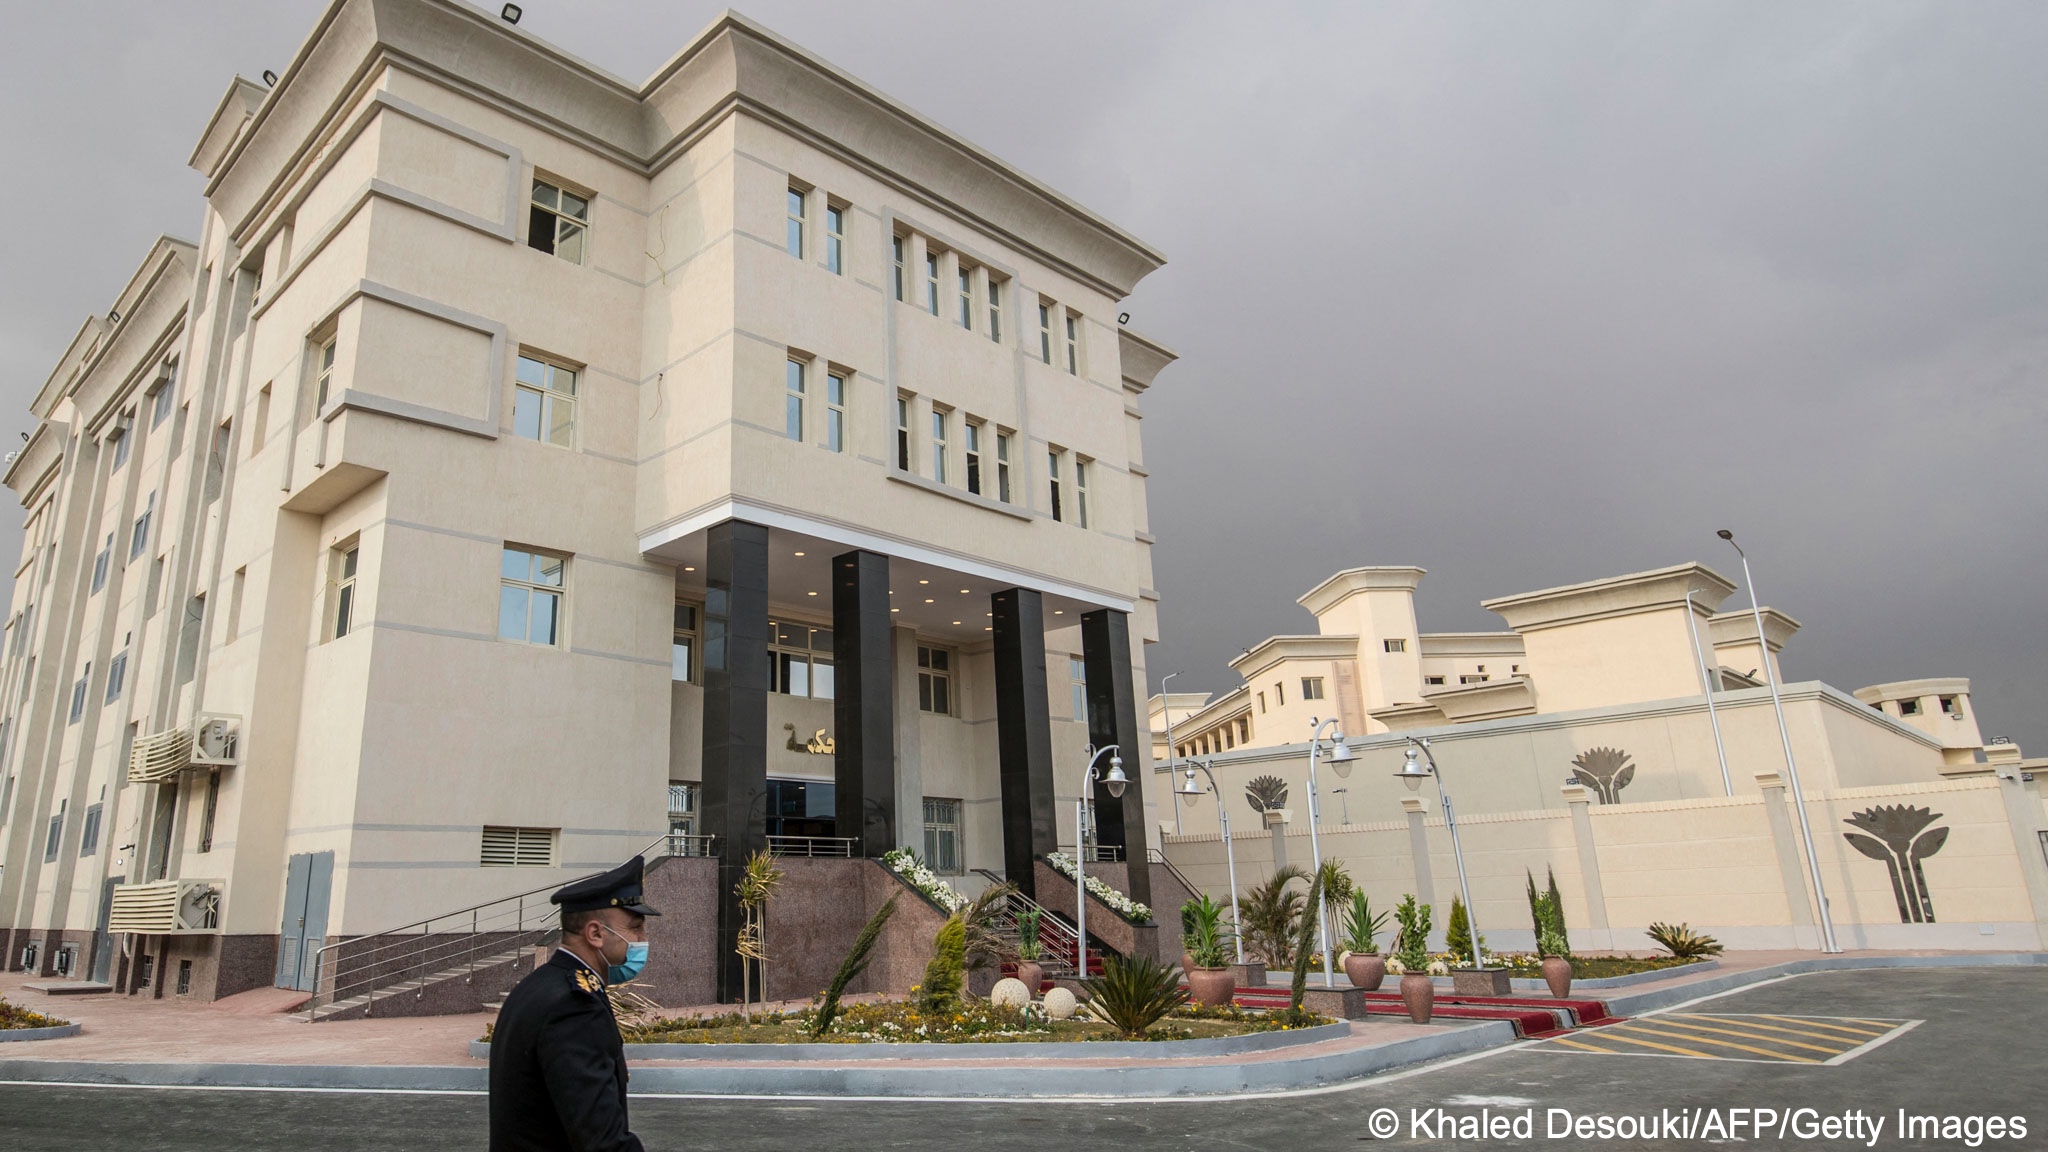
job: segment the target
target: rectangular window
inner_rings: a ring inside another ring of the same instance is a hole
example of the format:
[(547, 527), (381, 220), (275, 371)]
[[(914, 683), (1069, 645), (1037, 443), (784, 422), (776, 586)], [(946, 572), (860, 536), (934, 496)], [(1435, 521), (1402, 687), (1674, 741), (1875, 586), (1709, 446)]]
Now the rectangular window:
[(205, 503), (210, 504), (219, 497), (224, 483), (226, 469), (228, 464), (232, 438), (232, 421), (228, 420), (217, 426), (213, 435), (205, 479)]
[(965, 479), (966, 487), (969, 492), (977, 495), (982, 493), (981, 442), (982, 426), (979, 422), (969, 421), (964, 424)]
[[(1901, 716), (1914, 716), (1920, 714), (1921, 708), (1919, 699), (1901, 699), (1899, 703), (1899, 711)], [(98, 579), (96, 575), (95, 590), (98, 586)]]
[(792, 359), (786, 362), (785, 429), (785, 438), (802, 443), (805, 431), (805, 363)]
[(845, 452), (846, 400), (847, 378), (839, 373), (828, 373), (827, 409), (826, 414), (827, 421), (825, 446), (832, 452)]
[(242, 607), (246, 584), (246, 566), (235, 569), (231, 582), (231, 594), (226, 626), (225, 642), (232, 643), (239, 637)]
[(189, 995), (191, 990), (192, 972), (193, 965), (191, 960), (180, 960), (176, 982), (176, 994), (180, 996)]
[(898, 470), (908, 472), (911, 468), (911, 402), (909, 397), (899, 395), (896, 402), (897, 438), (896, 465)]
[(998, 432), (996, 439), (997, 453), (997, 499), (1004, 503), (1012, 503), (1010, 455), (1011, 435), (1003, 432)]
[(988, 335), (992, 342), (1002, 343), (1002, 282), (991, 276), (987, 282), (988, 328)]
[(1445, 677), (1440, 675), (1425, 676), (1425, 684), (1428, 686), (1439, 686), (1445, 684)]
[(1266, 713), (1266, 698), (1262, 691), (1257, 694), (1257, 700), (1258, 710), (1260, 714)]
[(771, 622), (769, 626), (769, 690), (780, 694), (817, 699), (833, 699), (833, 635), (830, 629), (798, 624)]
[(892, 245), (894, 272), (894, 297), (899, 303), (907, 299), (907, 253), (908, 241), (906, 236), (897, 235), (892, 238)]
[(1089, 495), (1089, 461), (1077, 456), (1074, 465), (1076, 525), (1084, 529), (1088, 527), (1090, 522)]
[(1048, 303), (1041, 301), (1038, 307), (1042, 361), (1049, 366), (1053, 363), (1052, 309)]
[(484, 867), (532, 867), (543, 868), (555, 866), (556, 845), (559, 829), (550, 828), (483, 826), (480, 863)]
[(337, 337), (330, 336), (316, 348), (316, 399), (315, 414), (324, 411), (328, 399), (336, 355)]
[(1079, 351), (1079, 316), (1069, 311), (1065, 316), (1066, 369), (1070, 375), (1078, 375)]
[(526, 355), (519, 355), (515, 375), (514, 434), (528, 439), (563, 447), (573, 447), (577, 391), (577, 371)]
[(1063, 521), (1060, 464), (1061, 453), (1057, 450), (1049, 450), (1048, 455), (1048, 469), (1051, 518), (1057, 522)]
[(44, 859), (46, 863), (55, 862), (59, 850), (65, 815), (65, 810), (68, 805), (68, 800), (60, 800), (59, 812), (51, 817), (49, 822)]
[(952, 675), (950, 650), (920, 645), (917, 650), (920, 711), (940, 715), (951, 715), (951, 685)]
[(1276, 705), (1281, 707), (1285, 707), (1284, 682), (1276, 682), (1274, 686)]
[(565, 558), (506, 546), (502, 551), (499, 632), (501, 638), (539, 645), (558, 644), (565, 586)]
[(1406, 648), (1405, 638), (1383, 640), (1383, 650), (1388, 653), (1396, 653), (1405, 652)]
[(670, 781), (667, 808), (669, 823), (669, 835), (674, 836), (690, 836), (696, 834), (696, 817), (698, 810), (698, 786), (694, 783)]
[(957, 270), (958, 290), (958, 323), (965, 329), (972, 330), (973, 308), (972, 269), (961, 265)]
[(1302, 677), (1302, 699), (1309, 701), (1324, 699), (1324, 679), (1320, 677)]
[(216, 768), (210, 772), (206, 797), (202, 813), (199, 845), (197, 851), (201, 853), (209, 853), (213, 847), (221, 782), (221, 771)]
[(835, 274), (843, 274), (843, 252), (845, 240), (845, 209), (839, 206), (828, 204), (825, 212), (826, 238), (825, 262), (828, 270)]
[(253, 427), (251, 429), (251, 440), (250, 453), (252, 457), (262, 450), (265, 440), (270, 419), (272, 392), (272, 385), (266, 384), (258, 393)]
[(787, 191), (786, 249), (789, 255), (800, 258), (805, 254), (806, 198), (804, 191), (791, 186)]
[(95, 855), (100, 834), (103, 809), (103, 803), (93, 803), (87, 807), (82, 824), (79, 856), (83, 858)]
[(109, 574), (110, 560), (114, 537), (111, 532), (107, 537), (102, 549), (98, 553), (95, 559), (91, 587), (92, 593), (98, 593), (103, 589)]
[(948, 483), (948, 425), (951, 412), (934, 406), (931, 420), (932, 478), (939, 483)]
[(688, 683), (693, 680), (698, 628), (696, 607), (688, 604), (676, 603), (673, 610), (672, 651), (672, 681)]
[(1070, 656), (1069, 662), (1071, 719), (1086, 722), (1089, 718), (1087, 694), (1087, 675), (1085, 659), (1079, 656)]
[(1471, 684), (1487, 682), (1490, 677), (1484, 674), (1466, 674), (1459, 677), (1460, 684)]
[(572, 263), (582, 264), (589, 218), (589, 201), (584, 197), (543, 180), (535, 178), (530, 211), (528, 245), (542, 252), (556, 255)]
[(126, 462), (130, 453), (132, 430), (125, 426), (125, 422), (133, 418), (123, 416), (124, 425), (118, 426), (112, 439), (112, 450), (113, 456), (109, 471), (118, 471)]
[(332, 558), (334, 591), (331, 639), (346, 637), (352, 629), (354, 600), (359, 559), (359, 547), (353, 542), (335, 550)]
[(120, 698), (125, 686), (125, 676), (128, 660), (128, 652), (124, 649), (111, 659), (108, 667), (107, 682), (104, 698), (104, 703), (112, 703)]
[(135, 521), (132, 527), (129, 555), (130, 560), (135, 559), (145, 551), (148, 542), (154, 507), (155, 493), (151, 492), (147, 498), (144, 511)]
[(927, 304), (930, 314), (936, 317), (940, 314), (940, 255), (936, 252), (928, 251), (926, 258), (926, 286)]
[(925, 862), (932, 871), (942, 875), (957, 875), (963, 873), (961, 845), (961, 801), (957, 799), (941, 799), (926, 797), (923, 801)]
[(176, 394), (175, 379), (176, 365), (172, 363), (166, 365), (164, 370), (165, 380), (159, 386), (152, 397), (151, 427), (156, 428), (170, 414)]

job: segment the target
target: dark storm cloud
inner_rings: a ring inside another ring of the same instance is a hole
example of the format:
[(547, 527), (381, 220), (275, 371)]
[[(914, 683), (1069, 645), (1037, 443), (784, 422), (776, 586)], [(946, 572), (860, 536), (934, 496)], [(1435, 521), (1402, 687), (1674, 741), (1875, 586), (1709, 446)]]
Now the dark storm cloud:
[[(1129, 305), (1135, 326), (1183, 353), (1145, 403), (1163, 642), (1149, 653), (1153, 677), (1180, 668), (1176, 690), (1230, 688), (1229, 657), (1269, 634), (1313, 627), (1292, 599), (1337, 567), (1408, 562), (1431, 569), (1419, 596), (1425, 629), (1500, 628), (1478, 599), (1694, 559), (1736, 571), (1712, 529), (1733, 526), (1751, 548), (1766, 600), (1805, 623), (1786, 660), (1788, 674), (1844, 686), (1935, 674), (1972, 676), (1986, 731), (2048, 747), (2048, 601), (2035, 590), (2047, 565), (2048, 149), (2048, 9), (2029, 4), (1580, 5), (750, 4), (747, 13), (1126, 226), (1172, 259)], [(318, 14), (314, 3), (45, 5), (12, 12), (4, 84), (11, 225), (0, 232), (5, 409), (24, 428), (28, 400), (84, 314), (103, 310), (158, 232), (197, 237), (198, 181), (183, 161), (231, 73), (282, 67)], [(713, 4), (532, 1), (523, 26), (623, 75), (642, 78), (716, 13)]]

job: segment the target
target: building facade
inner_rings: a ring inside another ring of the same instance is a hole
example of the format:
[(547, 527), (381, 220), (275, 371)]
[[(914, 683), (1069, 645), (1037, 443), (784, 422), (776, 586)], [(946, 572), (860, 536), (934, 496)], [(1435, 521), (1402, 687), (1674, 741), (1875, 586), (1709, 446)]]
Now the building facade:
[[(5, 473), (29, 517), (6, 643), (0, 914), (8, 965), (211, 997), (269, 983), (311, 988), (320, 945), (566, 880), (644, 850), (659, 837), (732, 868), (759, 846), (870, 857), (908, 845), (971, 888), (975, 868), (1029, 878), (1034, 858), (1077, 839), (1072, 814), (1089, 746), (1121, 745), (1138, 785), (1096, 798), (1090, 837), (1135, 852), (1158, 822), (1137, 725), (1146, 644), (1156, 639), (1139, 401), (1173, 353), (1118, 323), (1117, 303), (1164, 259), (1134, 237), (766, 29), (724, 14), (643, 84), (628, 83), (453, 0), (335, 0), (274, 86), (234, 82), (191, 155), (207, 184), (198, 244), (162, 240), (106, 315), (87, 322), (33, 404), (40, 425)], [(720, 905), (720, 939), (737, 932), (737, 909)]]

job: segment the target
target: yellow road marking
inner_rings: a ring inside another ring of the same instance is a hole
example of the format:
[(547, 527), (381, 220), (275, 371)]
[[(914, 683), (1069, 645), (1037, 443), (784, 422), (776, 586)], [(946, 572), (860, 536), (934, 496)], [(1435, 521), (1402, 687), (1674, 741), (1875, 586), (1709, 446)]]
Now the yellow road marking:
[[(1846, 1037), (1827, 1033), (1805, 1031), (1766, 1024), (1754, 1023), (1746, 1018), (1693, 1014), (1678, 1014), (1672, 1013), (1660, 1018), (1670, 1020), (1682, 1019), (1691, 1020), (1704, 1020), (1746, 1028), (1782, 1032), (1792, 1035), (1800, 1035), (1815, 1039), (1827, 1039), (1840, 1042), (1848, 1042)], [(1876, 1035), (1857, 1032), (1856, 1035)]]
[(1685, 1056), (1707, 1059), (1718, 1058), (1712, 1054), (1636, 1038), (1610, 1029), (1602, 1032), (1603, 1038), (1610, 1039), (1679, 1054)]
[(1841, 1048), (1828, 1048), (1770, 1036), (1760, 1036), (1750, 1032), (1711, 1027), (1686, 1021), (1661, 1019), (1657, 1022), (1673, 1028), (1689, 1029), (1799, 1048), (1834, 1056), (1845, 1050)]
[[(1675, 1034), (1650, 1031), (1650, 1035), (1660, 1035), (1669, 1038), (1685, 1039), (1692, 1042), (1736, 1049), (1782, 1061), (1814, 1064), (1820, 1062), (1810, 1058), (1787, 1054), (1732, 1042), (1693, 1036), (1682, 1033)], [(1711, 1059), (1711, 1054), (1697, 1054), (1706, 1055)], [(1629, 1039), (1625, 1036), (1616, 1038)]]
[(1588, 1051), (1604, 1054), (1627, 1054), (1614, 1050), (1600, 1047), (1565, 1037), (1555, 1037), (1552, 1042)]
[(1870, 1032), (1834, 1023), (1807, 1018), (1760, 1014), (1760, 1018), (1775, 1020), (1787, 1023), (1798, 1023), (1818, 1027), (1833, 1029), (1857, 1035), (1868, 1036), (1880, 1035), (1897, 1027), (1896, 1023), (1887, 1024), (1858, 1020), (1854, 1022), (1881, 1029), (1877, 1032)]

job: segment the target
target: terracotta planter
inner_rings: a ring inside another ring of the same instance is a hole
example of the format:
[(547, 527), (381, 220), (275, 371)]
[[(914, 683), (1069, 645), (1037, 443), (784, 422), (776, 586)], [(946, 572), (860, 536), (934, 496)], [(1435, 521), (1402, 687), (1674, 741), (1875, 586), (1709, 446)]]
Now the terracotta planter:
[(1017, 964), (1017, 979), (1024, 983), (1030, 994), (1034, 999), (1038, 997), (1043, 984), (1044, 974), (1043, 966), (1034, 961), (1020, 960)]
[(1346, 955), (1343, 965), (1346, 977), (1353, 986), (1367, 992), (1380, 990), (1386, 975), (1385, 959), (1377, 954), (1350, 953)]
[(1237, 985), (1235, 975), (1229, 967), (1216, 968), (1191, 968), (1187, 974), (1192, 1000), (1198, 1004), (1210, 1007), (1218, 1007), (1232, 1003)]
[(1180, 967), (1184, 973), (1191, 973), (1196, 970), (1196, 966), (1193, 960), (1191, 953), (1184, 951), (1180, 957)]
[(1572, 980), (1572, 972), (1569, 960), (1564, 957), (1545, 957), (1541, 962), (1541, 969), (1543, 977), (1553, 998), (1562, 999), (1569, 996)]
[(1400, 993), (1412, 1021), (1416, 1023), (1428, 1023), (1433, 1011), (1434, 987), (1430, 976), (1417, 973), (1403, 974), (1400, 983)]

